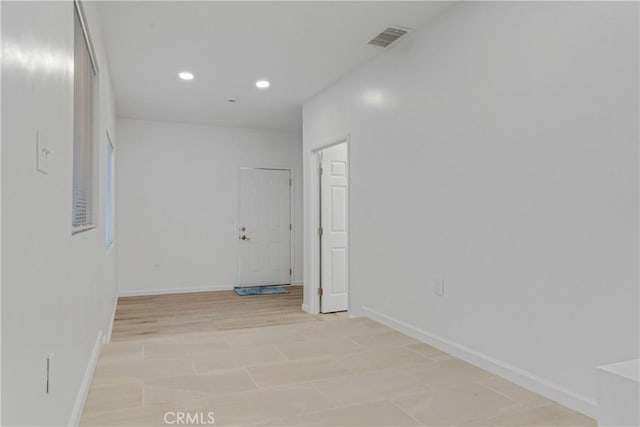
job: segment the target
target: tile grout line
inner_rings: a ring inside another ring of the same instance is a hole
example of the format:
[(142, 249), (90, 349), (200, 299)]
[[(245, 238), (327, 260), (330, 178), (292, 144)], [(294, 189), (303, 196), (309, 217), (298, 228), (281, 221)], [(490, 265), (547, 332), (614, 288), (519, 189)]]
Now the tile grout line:
[(249, 371), (248, 367), (245, 367), (243, 368), (253, 383), (256, 387), (256, 389), (260, 389), (263, 388), (259, 386), (257, 382), (254, 378)]
[[(544, 399), (549, 401), (547, 401), (537, 405), (530, 406), (523, 402), (517, 400), (513, 397), (502, 391), (482, 383), (482, 381), (487, 381), (487, 378), (483, 378), (475, 381), (474, 383), (481, 387), (489, 390), (513, 402), (512, 407), (508, 409), (505, 413), (517, 413), (549, 406), (557, 405), (557, 403), (549, 400), (545, 397), (525, 389), (523, 389), (527, 392)], [(521, 386), (515, 385), (519, 388)]]
[(391, 400), (390, 399), (386, 399), (386, 401), (403, 413), (418, 423), (418, 425), (425, 426), (427, 426), (427, 424), (423, 423), (418, 419), (411, 414), (406, 411), (400, 407)]
[(276, 344), (273, 344), (274, 349), (281, 355), (283, 356), (285, 361), (293, 361), (290, 359), (280, 350)]

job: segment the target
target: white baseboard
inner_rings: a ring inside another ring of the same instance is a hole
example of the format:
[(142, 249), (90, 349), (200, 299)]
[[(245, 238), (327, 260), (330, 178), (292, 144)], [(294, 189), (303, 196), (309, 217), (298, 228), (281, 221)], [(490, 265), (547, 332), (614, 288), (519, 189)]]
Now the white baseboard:
[(301, 307), (304, 312), (309, 313), (310, 313), (307, 304), (305, 304), (303, 303)]
[(219, 291), (228, 290), (233, 290), (235, 285), (212, 285), (214, 286), (194, 287), (168, 288), (144, 290), (121, 290), (119, 293), (119, 297), (136, 296), (161, 295), (166, 294), (191, 293), (200, 292)]
[(363, 311), (372, 319), (387, 326), (448, 353), (478, 367), (502, 377), (527, 389), (544, 396), (574, 410), (593, 418), (597, 417), (597, 405), (595, 401), (585, 396), (580, 395), (557, 384), (537, 376), (529, 372), (466, 347), (457, 343), (420, 329), (400, 320), (394, 318), (369, 307), (362, 306)]
[(74, 405), (68, 425), (71, 426), (77, 426), (79, 425), (91, 384), (96, 365), (99, 357), (103, 340), (103, 332), (99, 331), (94, 347), (90, 356), (86, 370)]
[(112, 312), (108, 329), (106, 335), (104, 335), (103, 340), (103, 344), (107, 344), (110, 343), (112, 332), (113, 326), (114, 324), (117, 305), (117, 297), (114, 302)]

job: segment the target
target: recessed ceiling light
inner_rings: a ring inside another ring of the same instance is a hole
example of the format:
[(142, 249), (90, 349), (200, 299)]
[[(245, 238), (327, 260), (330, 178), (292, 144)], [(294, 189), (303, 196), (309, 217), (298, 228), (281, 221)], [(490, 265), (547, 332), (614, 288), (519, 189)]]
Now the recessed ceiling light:
[(185, 80), (192, 80), (194, 79), (194, 75), (192, 73), (188, 72), (180, 72), (178, 76), (179, 76), (180, 79)]
[(261, 88), (259, 89), (264, 89), (269, 87), (270, 86), (270, 82), (266, 80), (260, 80), (256, 82), (256, 87)]

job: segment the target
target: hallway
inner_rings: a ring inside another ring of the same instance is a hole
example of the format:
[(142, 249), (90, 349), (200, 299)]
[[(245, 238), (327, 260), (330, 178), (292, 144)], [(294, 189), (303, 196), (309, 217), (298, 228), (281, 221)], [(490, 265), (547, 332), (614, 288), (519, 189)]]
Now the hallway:
[[(0, 346), (0, 426), (156, 425), (519, 426), (640, 426), (640, 1), (246, 1), (114, 0), (0, 1)], [(239, 285), (246, 294), (279, 292), (262, 286), (287, 286), (289, 294), (239, 297), (232, 290)]]

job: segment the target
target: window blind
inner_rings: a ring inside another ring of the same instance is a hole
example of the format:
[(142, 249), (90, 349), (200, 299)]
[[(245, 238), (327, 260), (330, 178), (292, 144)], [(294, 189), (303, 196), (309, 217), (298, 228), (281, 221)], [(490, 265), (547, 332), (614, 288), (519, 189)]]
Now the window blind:
[(79, 11), (77, 6), (75, 13), (74, 44), (74, 121), (73, 164), (72, 224), (74, 233), (86, 230), (94, 227), (93, 209), (94, 201), (94, 155), (93, 151), (95, 136), (95, 94), (96, 74), (87, 37)]

